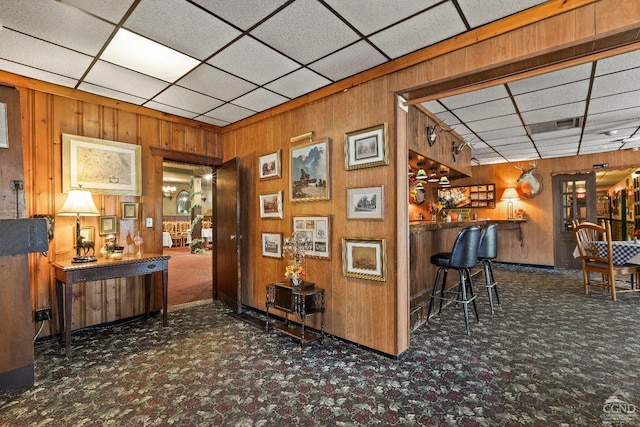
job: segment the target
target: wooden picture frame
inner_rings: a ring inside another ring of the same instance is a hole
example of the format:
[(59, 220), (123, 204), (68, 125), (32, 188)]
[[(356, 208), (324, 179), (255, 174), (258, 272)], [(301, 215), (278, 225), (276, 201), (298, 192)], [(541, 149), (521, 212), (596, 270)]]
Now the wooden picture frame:
[(136, 202), (123, 202), (122, 205), (122, 219), (125, 220), (137, 220), (138, 218), (138, 205), (140, 205)]
[(351, 170), (380, 166), (389, 164), (388, 129), (388, 124), (384, 123), (379, 125), (347, 133), (344, 136), (345, 164), (345, 170)]
[(117, 234), (117, 218), (114, 214), (113, 216), (100, 216), (99, 221), (99, 234), (102, 235)]
[(326, 200), (330, 200), (330, 138), (324, 140), (311, 142), (300, 146), (290, 148), (289, 175), (290, 202), (300, 202)]
[(345, 277), (350, 277), (378, 281), (386, 281), (387, 258), (386, 253), (386, 239), (342, 238), (342, 253), (343, 273)]
[(306, 216), (304, 217), (293, 217), (293, 234), (299, 233), (304, 233), (307, 238), (309, 238), (312, 244), (312, 249), (306, 252), (307, 258), (330, 259), (331, 239), (331, 216)]
[(260, 196), (260, 217), (262, 218), (283, 219), (283, 193), (284, 192), (280, 191), (276, 193), (262, 194)]
[(62, 170), (63, 180), (63, 192), (80, 188), (96, 193), (104, 194), (141, 196), (141, 147), (137, 145), (67, 134), (62, 134), (62, 140), (63, 166)]
[(282, 251), (283, 233), (261, 232), (261, 239), (262, 257), (268, 257), (282, 259)]
[(259, 178), (260, 180), (264, 180), (277, 178), (281, 178), (281, 156), (282, 150), (280, 149), (275, 152), (263, 155), (259, 157), (259, 166), (258, 164)]
[(378, 219), (382, 220), (384, 216), (384, 195), (383, 186), (371, 187), (347, 188), (347, 219)]

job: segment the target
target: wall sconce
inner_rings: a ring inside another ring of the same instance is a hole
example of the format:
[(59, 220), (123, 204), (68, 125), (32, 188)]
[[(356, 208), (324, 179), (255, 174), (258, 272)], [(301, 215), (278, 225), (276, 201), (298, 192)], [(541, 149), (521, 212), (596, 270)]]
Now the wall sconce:
[(172, 194), (176, 192), (176, 187), (174, 186), (163, 186), (162, 189), (162, 193), (163, 197), (168, 198), (171, 200), (172, 198)]
[(514, 220), (513, 201), (519, 200), (519, 196), (515, 188), (509, 187), (511, 188), (506, 188), (502, 195), (501, 200), (507, 201), (508, 216), (507, 217), (508, 220)]
[[(60, 216), (76, 216), (76, 255), (71, 262), (76, 263), (81, 263), (97, 261), (97, 259), (94, 255), (95, 251), (94, 246), (94, 242), (83, 242), (80, 233), (80, 216), (99, 216), (100, 214), (93, 201), (91, 193), (85, 190), (70, 190), (66, 202), (57, 214)], [(81, 246), (84, 250), (84, 255), (80, 254)], [(93, 250), (92, 254), (88, 256), (89, 250)]]

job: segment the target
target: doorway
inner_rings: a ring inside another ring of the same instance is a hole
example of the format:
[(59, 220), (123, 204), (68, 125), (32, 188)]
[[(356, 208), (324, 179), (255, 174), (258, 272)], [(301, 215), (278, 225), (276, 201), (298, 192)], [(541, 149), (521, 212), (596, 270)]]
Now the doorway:
[(597, 222), (596, 199), (596, 180), (595, 173), (587, 174), (565, 175), (554, 176), (552, 180), (554, 215), (554, 264), (556, 268), (569, 269), (581, 269), (581, 260), (573, 256), (576, 245), (576, 240), (571, 225), (572, 220)]
[[(213, 299), (213, 267), (211, 246), (213, 238), (211, 226), (213, 222), (212, 194), (213, 188), (211, 167), (164, 160), (163, 165), (162, 190), (163, 221), (163, 254), (171, 256), (169, 263), (169, 305), (174, 306)], [(202, 205), (196, 208), (202, 216), (201, 229), (203, 243), (202, 250), (192, 251), (191, 244), (193, 240), (190, 232), (193, 219), (191, 197), (193, 182), (195, 178), (200, 178), (202, 194), (201, 193)]]

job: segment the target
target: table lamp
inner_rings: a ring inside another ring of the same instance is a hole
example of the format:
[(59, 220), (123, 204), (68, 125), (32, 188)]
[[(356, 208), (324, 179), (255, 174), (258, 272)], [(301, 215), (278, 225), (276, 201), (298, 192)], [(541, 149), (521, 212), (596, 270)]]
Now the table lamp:
[(76, 238), (75, 242), (76, 246), (76, 257), (73, 258), (72, 262), (76, 263), (80, 263), (96, 261), (97, 259), (94, 255), (88, 256), (85, 250), (85, 254), (81, 255), (80, 226), (80, 216), (99, 216), (100, 214), (93, 201), (91, 193), (85, 190), (70, 190), (66, 202), (58, 213), (59, 216), (76, 216)]
[(519, 200), (519, 196), (515, 188), (506, 188), (502, 195), (501, 200), (507, 201), (508, 215), (507, 220), (513, 220), (514, 218), (513, 201)]

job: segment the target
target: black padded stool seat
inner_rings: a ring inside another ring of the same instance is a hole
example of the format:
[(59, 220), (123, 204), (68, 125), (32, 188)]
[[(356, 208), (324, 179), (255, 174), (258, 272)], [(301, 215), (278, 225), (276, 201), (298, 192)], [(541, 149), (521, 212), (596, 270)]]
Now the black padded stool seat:
[(485, 285), (487, 289), (491, 312), (494, 315), (494, 307), (492, 289), (495, 294), (497, 304), (499, 305), (500, 303), (496, 280), (494, 274), (492, 260), (497, 257), (497, 223), (490, 223), (485, 226), (481, 232), (478, 253), (478, 260), (483, 264), (483, 268), (485, 280)]
[[(427, 319), (429, 319), (434, 301), (440, 300), (439, 315), (441, 314), (443, 301), (448, 300), (455, 301), (463, 305), (466, 329), (468, 334), (470, 333), (468, 308), (468, 304), (472, 302), (477, 321), (479, 317), (475, 300), (476, 296), (473, 289), (473, 285), (470, 272), (470, 268), (474, 267), (478, 262), (478, 247), (480, 235), (480, 226), (470, 226), (461, 230), (456, 239), (451, 252), (435, 254), (431, 256), (431, 263), (438, 267), (438, 269), (434, 283), (427, 315)], [(457, 287), (455, 299), (447, 296), (454, 291), (451, 289), (445, 289), (448, 271), (450, 269), (454, 269), (458, 271), (459, 275), (459, 283)], [(440, 290), (438, 290), (438, 283), (442, 275)]]

